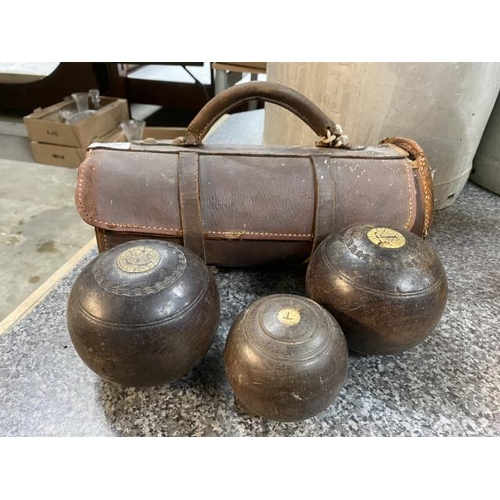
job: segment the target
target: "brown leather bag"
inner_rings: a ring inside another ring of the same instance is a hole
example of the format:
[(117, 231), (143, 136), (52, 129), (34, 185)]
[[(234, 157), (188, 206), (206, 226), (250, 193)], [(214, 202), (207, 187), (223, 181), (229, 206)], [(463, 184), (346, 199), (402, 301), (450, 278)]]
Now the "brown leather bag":
[[(284, 260), (295, 262), (306, 261), (316, 246), (332, 231), (338, 231), (354, 223), (372, 223), (393, 225), (408, 229), (423, 237), (427, 235), (433, 215), (433, 194), (430, 168), (422, 149), (411, 139), (387, 138), (377, 147), (351, 147), (340, 128), (314, 104), (299, 93), (285, 86), (263, 82), (252, 82), (230, 88), (213, 98), (192, 121), (185, 136), (173, 142), (140, 141), (129, 143), (91, 145), (84, 162), (80, 165), (75, 197), (77, 208), (84, 221), (95, 227), (99, 251), (104, 251), (128, 240), (142, 238), (159, 238), (185, 245), (211, 264), (226, 266), (252, 266)], [(229, 146), (202, 145), (203, 138), (218, 118), (243, 102), (256, 98), (277, 104), (293, 112), (311, 127), (319, 137), (315, 147)]]

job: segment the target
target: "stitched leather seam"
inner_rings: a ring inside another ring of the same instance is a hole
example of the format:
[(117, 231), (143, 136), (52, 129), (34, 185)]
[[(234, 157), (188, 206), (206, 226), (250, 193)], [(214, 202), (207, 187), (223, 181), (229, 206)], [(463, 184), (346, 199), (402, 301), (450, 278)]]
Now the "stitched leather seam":
[(424, 225), (423, 230), (424, 238), (427, 234), (429, 229), (430, 221), (430, 203), (431, 205), (430, 188), (429, 190), (430, 185), (428, 172), (426, 172), (426, 162), (423, 158), (419, 158), (419, 170), (424, 190)]
[(407, 139), (395, 137), (397, 138), (386, 138), (379, 144), (394, 144), (408, 152), (410, 159), (412, 162), (412, 168), (418, 169), (418, 175), (419, 181), (423, 187), (424, 197), (423, 211), (424, 221), (422, 231), (422, 237), (425, 238), (427, 236), (432, 219), (433, 203), (431, 194), (432, 192), (432, 179), (430, 175), (430, 168), (424, 153), (418, 145), (413, 141)]
[(105, 250), (108, 250), (109, 248), (107, 239), (105, 230), (103, 230), (103, 234), (104, 244)]
[[(243, 231), (235, 230), (229, 231), (224, 231), (204, 230), (202, 234), (217, 234), (225, 236), (232, 233), (239, 235), (269, 236), (297, 237), (313, 237), (312, 233), (307, 234), (291, 233), (284, 233), (262, 232)], [(117, 225), (118, 226), (130, 228), (147, 229), (163, 229), (165, 228), (160, 228), (148, 226), (132, 225)], [(103, 230), (103, 234), (106, 248), (108, 248), (108, 242), (107, 242), (105, 230)], [(183, 232), (179, 229), (171, 229), (179, 234)]]
[(251, 235), (268, 236), (301, 237), (312, 237), (314, 234), (306, 234), (284, 233), (261, 232), (241, 231), (214, 231), (208, 230), (203, 233), (213, 234), (217, 234), (226, 235), (230, 233), (237, 233), (241, 235)]
[(85, 210), (83, 205), (82, 198), (82, 188), (83, 184), (84, 172), (85, 171), (87, 167), (87, 163), (85, 162), (80, 166), (79, 170), (78, 187), (78, 204), (82, 211), (85, 215), (89, 216)]
[[(224, 231), (204, 230), (203, 233), (212, 234), (217, 234), (226, 235), (229, 233), (237, 233), (243, 235), (277, 236), (312, 237), (313, 234), (282, 233), (264, 232), (240, 231), (238, 230)], [(113, 224), (120, 227), (130, 228), (149, 229), (159, 229), (175, 231), (178, 233), (182, 233), (180, 229), (170, 228), (166, 228), (151, 226), (133, 225)], [(99, 222), (104, 222), (102, 221), (96, 221)]]
[(180, 229), (176, 228), (170, 228), (155, 226), (148, 226), (133, 224), (122, 224), (106, 221), (99, 220), (92, 218), (85, 212), (83, 212), (91, 221), (96, 223), (105, 224), (109, 226), (114, 226), (107, 228), (112, 229), (115, 227), (130, 228), (151, 229), (180, 232)]
[[(226, 235), (232, 233), (236, 233), (240, 235), (251, 235), (268, 236), (301, 237), (312, 237), (313, 234), (282, 233), (264, 232), (241, 231), (237, 230), (227, 231), (222, 231), (204, 230), (203, 233), (206, 234), (215, 234)], [(179, 234), (183, 232), (179, 229), (171, 228), (166, 228), (151, 226), (133, 225), (113, 224), (116, 226), (128, 228), (149, 229), (159, 229), (175, 231)], [(105, 230), (103, 233), (106, 247), (108, 246), (105, 234)], [(102, 221), (96, 221), (99, 222), (104, 222)]]
[(407, 221), (404, 227), (405, 229), (409, 229), (413, 218), (413, 213), (412, 192), (412, 168), (406, 163), (407, 178), (408, 182), (409, 204), (409, 213)]

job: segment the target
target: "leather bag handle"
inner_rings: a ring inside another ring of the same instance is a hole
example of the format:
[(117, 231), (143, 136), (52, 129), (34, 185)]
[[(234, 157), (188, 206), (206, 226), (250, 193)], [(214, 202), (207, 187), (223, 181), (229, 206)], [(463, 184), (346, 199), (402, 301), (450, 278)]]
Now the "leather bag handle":
[(257, 99), (272, 103), (289, 110), (307, 124), (318, 136), (317, 146), (338, 147), (349, 147), (347, 143), (347, 136), (343, 134), (342, 128), (327, 116), (317, 105), (295, 90), (281, 84), (266, 82), (250, 82), (231, 87), (212, 98), (198, 113), (189, 125), (185, 136), (175, 140), (173, 144), (185, 146), (197, 146), (201, 144), (205, 136), (217, 120), (223, 115), (246, 101)]

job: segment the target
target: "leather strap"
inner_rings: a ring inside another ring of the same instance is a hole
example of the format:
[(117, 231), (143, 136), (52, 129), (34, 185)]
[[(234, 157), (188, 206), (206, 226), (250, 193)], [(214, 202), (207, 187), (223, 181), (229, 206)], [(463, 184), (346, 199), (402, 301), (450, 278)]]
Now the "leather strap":
[(329, 157), (311, 157), (315, 178), (315, 213), (314, 234), (313, 245), (311, 255), (324, 238), (332, 232), (334, 221), (334, 208), (335, 204), (334, 183), (330, 172)]
[(194, 152), (179, 152), (179, 190), (180, 212), (183, 236), (183, 245), (194, 252), (205, 261), (205, 253), (203, 233), (203, 227), (200, 200), (199, 175), (199, 168), (198, 153)]
[(257, 99), (276, 104), (290, 111), (307, 124), (316, 134), (322, 138), (316, 145), (338, 147), (347, 142), (347, 137), (343, 135), (342, 129), (315, 104), (297, 91), (283, 85), (267, 82), (251, 82), (231, 87), (212, 98), (197, 114), (188, 127), (185, 137), (176, 139), (175, 144), (186, 146), (195, 146), (201, 144), (205, 136), (217, 120), (224, 114), (247, 101)]
[(431, 168), (423, 150), (414, 140), (400, 137), (386, 137), (378, 144), (392, 144), (402, 149), (408, 153), (419, 173), (418, 177), (422, 188), (424, 200), (424, 221), (421, 235), (424, 240), (427, 236), (433, 219), (434, 209), (434, 201), (433, 184)]

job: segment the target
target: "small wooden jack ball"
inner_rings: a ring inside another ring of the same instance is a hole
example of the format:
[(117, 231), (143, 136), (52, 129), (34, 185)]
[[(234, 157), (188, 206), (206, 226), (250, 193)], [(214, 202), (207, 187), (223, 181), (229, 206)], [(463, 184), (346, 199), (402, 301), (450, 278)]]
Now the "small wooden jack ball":
[(308, 296), (329, 310), (339, 322), (346, 337), (350, 350), (366, 354), (393, 354), (410, 349), (423, 341), (433, 330), (441, 319), (447, 300), (447, 279), (442, 263), (432, 248), (419, 237), (409, 231), (399, 228), (362, 224), (353, 226), (337, 234), (331, 234), (318, 246), (310, 261), (306, 276), (306, 287)]
[(257, 300), (239, 315), (230, 329), (225, 350), (226, 371), (230, 384), (242, 406), (250, 413), (281, 421), (296, 421), (310, 418), (325, 410), (334, 400), (343, 386), (347, 374), (348, 351), (344, 336), (337, 322), (325, 309), (305, 297), (284, 294), (270, 296)]
[(74, 283), (69, 298), (67, 312), (67, 324), (71, 339), (78, 354), (90, 368), (104, 379), (126, 386), (151, 386), (166, 383), (177, 379), (186, 374), (205, 355), (212, 343), (219, 323), (220, 311), (218, 291), (212, 274), (201, 259), (188, 249), (172, 243), (155, 240), (140, 240), (125, 243), (99, 255), (85, 267)]

